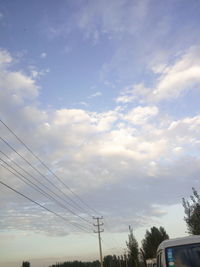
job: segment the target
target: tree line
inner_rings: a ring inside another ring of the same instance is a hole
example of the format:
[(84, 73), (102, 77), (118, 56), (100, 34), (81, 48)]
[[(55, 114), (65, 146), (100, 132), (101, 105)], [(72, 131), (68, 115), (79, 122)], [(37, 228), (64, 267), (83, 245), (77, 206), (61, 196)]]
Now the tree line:
[(100, 263), (97, 259), (96, 261), (89, 262), (73, 261), (72, 262), (68, 261), (63, 263), (57, 263), (50, 266), (51, 267), (99, 267)]
[[(145, 238), (143, 239), (141, 248), (140, 249), (137, 241), (134, 236), (132, 227), (129, 225), (129, 230), (128, 241), (126, 242), (127, 252), (122, 255), (116, 256), (118, 255), (110, 255), (104, 256), (103, 261), (103, 267), (141, 267), (146, 266), (146, 259), (151, 258), (155, 258), (158, 245), (164, 240), (170, 238), (163, 227), (158, 228), (154, 226), (149, 230), (146, 231)], [(100, 263), (98, 260), (93, 262), (69, 261), (61, 263), (57, 263), (48, 267), (100, 267)]]
[[(129, 230), (128, 241), (126, 242), (127, 252), (122, 255), (118, 256), (114, 255), (110, 255), (104, 256), (103, 261), (103, 266), (106, 267), (146, 267), (146, 260), (150, 258), (155, 258), (158, 245), (164, 240), (170, 238), (163, 227), (158, 228), (154, 226), (149, 230), (146, 231), (145, 238), (143, 239), (141, 248), (140, 249), (136, 239), (133, 233), (133, 230), (131, 226), (129, 226)], [(100, 267), (100, 261), (90, 262), (86, 262), (75, 261), (71, 262), (58, 263), (50, 266), (51, 267)]]
[[(129, 227), (128, 241), (126, 243), (127, 251), (128, 252), (118, 256), (114, 255), (110, 255), (104, 256), (103, 263), (103, 267), (147, 267), (146, 262), (147, 259), (154, 258), (156, 257), (156, 252), (159, 245), (163, 240), (169, 239), (169, 236), (164, 228), (161, 226), (158, 228), (154, 226), (149, 229), (151, 230), (146, 230), (145, 236), (142, 242), (140, 247), (133, 233), (133, 229), (130, 225)], [(184, 197), (182, 200), (182, 204), (184, 208), (185, 215), (184, 218), (187, 226), (188, 234), (196, 235), (200, 235), (200, 196), (195, 188), (192, 188), (192, 194), (189, 200), (186, 200)], [(56, 263), (48, 267), (99, 267), (101, 263), (97, 260), (91, 262), (71, 261), (60, 263)], [(23, 262), (22, 267), (30, 267), (30, 262)]]

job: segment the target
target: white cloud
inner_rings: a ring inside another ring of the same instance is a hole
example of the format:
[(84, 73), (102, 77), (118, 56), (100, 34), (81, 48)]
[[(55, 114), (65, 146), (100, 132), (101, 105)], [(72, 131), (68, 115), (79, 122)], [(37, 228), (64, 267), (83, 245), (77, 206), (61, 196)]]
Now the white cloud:
[[(113, 76), (125, 81), (130, 80), (134, 77), (137, 79), (139, 73), (146, 70), (146, 66), (155, 62), (160, 63), (153, 67), (157, 71), (163, 69), (162, 59), (168, 59), (176, 54), (177, 50), (182, 51), (187, 47), (199, 42), (198, 31), (198, 20), (196, 19), (195, 8), (188, 3), (184, 3), (184, 8), (190, 10), (185, 19), (176, 12), (178, 8), (171, 3), (167, 7), (161, 2), (155, 0), (153, 4), (149, 0), (133, 1), (127, 5), (127, 1), (118, 0), (112, 1), (102, 1), (97, 4), (92, 1), (88, 1), (87, 4), (81, 5), (75, 17), (75, 23), (72, 25), (78, 25), (86, 37), (93, 41), (96, 33), (101, 37), (107, 38), (108, 43), (112, 44), (112, 52), (108, 61), (104, 63), (102, 70), (102, 76), (107, 79)], [(174, 19), (172, 10), (177, 13), (179, 19), (182, 27), (178, 24), (174, 28)], [(187, 16), (191, 16), (191, 14), (195, 14), (193, 18), (188, 19)], [(125, 96), (121, 99), (126, 102)]]
[(30, 65), (32, 66), (29, 66), (30, 71), (31, 75), (31, 76), (33, 79), (37, 79), (40, 78), (40, 77), (45, 75), (49, 73), (50, 71), (50, 69), (48, 68), (39, 70), (34, 66)]
[(97, 92), (93, 94), (89, 96), (88, 95), (88, 99), (90, 99), (101, 96), (103, 94), (101, 92)]
[(38, 96), (38, 88), (35, 83), (35, 81), (31, 78), (20, 72), (2, 72), (0, 75), (0, 87), (5, 89), (6, 91), (7, 92), (2, 92), (2, 94), (5, 94), (9, 92), (12, 96), (16, 95), (17, 98), (18, 96), (21, 100), (24, 98), (34, 98)]
[[(55, 217), (53, 214), (48, 214), (48, 217), (46, 211), (41, 210), (39, 211), (37, 207), (33, 205), (28, 205), (30, 206), (26, 207), (23, 202), (21, 210), (15, 203), (8, 203), (10, 204), (6, 205), (6, 210), (2, 213), (1, 227), (9, 229), (11, 231), (21, 231), (42, 233), (51, 236), (64, 236), (68, 234), (68, 232), (65, 227), (65, 221), (61, 222), (57, 219)], [(69, 219), (69, 223), (73, 221)], [(57, 224), (55, 224), (55, 220), (57, 220)], [(48, 208), (52, 209), (52, 207)], [(70, 215), (68, 215), (69, 217), (70, 219)], [(12, 219), (15, 218), (15, 220)], [(54, 223), (51, 222), (54, 221)]]
[(158, 108), (155, 106), (147, 106), (143, 107), (139, 106), (129, 111), (129, 113), (128, 114), (124, 116), (124, 119), (134, 124), (144, 124), (150, 119), (158, 114)]
[(127, 103), (132, 102), (135, 98), (134, 94), (129, 94), (129, 95), (124, 94), (120, 96), (116, 99), (117, 104), (118, 103)]
[(184, 91), (193, 89), (195, 86), (200, 84), (200, 62), (199, 58), (200, 54), (200, 48), (191, 48), (186, 54), (182, 56), (182, 58), (176, 61), (174, 65), (168, 66), (162, 70), (161, 75), (159, 79), (156, 87), (153, 91), (151, 96), (153, 100), (159, 101), (165, 99), (175, 98), (180, 96)]
[(149, 89), (145, 87), (141, 82), (140, 84), (136, 84), (125, 87), (120, 93), (120, 94), (116, 99), (116, 103), (122, 103), (127, 104), (125, 103), (130, 103), (138, 99), (139, 98), (143, 99), (144, 98), (148, 95), (149, 91)]
[(6, 65), (12, 62), (13, 59), (12, 58), (10, 54), (5, 50), (1, 49), (0, 52), (0, 68), (3, 68), (1, 67), (5, 68), (5, 64)]
[(200, 53), (200, 47), (192, 47), (184, 54), (178, 57), (174, 63), (168, 64), (164, 63), (158, 66), (151, 66), (152, 71), (159, 77), (155, 77), (154, 87), (146, 87), (143, 83), (138, 84), (134, 84), (127, 87), (122, 90), (120, 94), (116, 100), (117, 103), (130, 103), (134, 101), (138, 100), (142, 103), (149, 102), (159, 102), (164, 100), (168, 100), (179, 97), (189, 90), (197, 90), (200, 83), (200, 59), (199, 61)]
[(168, 213), (166, 209), (160, 205), (156, 204), (155, 206), (153, 203), (152, 208), (151, 212), (150, 210), (151, 215), (156, 216), (162, 216), (167, 214)]
[(34, 80), (20, 71), (12, 71), (8, 70), (8, 66), (14, 61), (8, 51), (4, 50), (0, 50), (0, 65), (1, 69), (0, 78), (0, 88), (2, 89), (0, 92), (1, 97), (5, 96), (10, 97), (14, 99), (18, 99), (20, 103), (24, 99), (33, 99), (37, 97), (39, 92), (39, 88), (36, 84)]
[(59, 125), (71, 125), (75, 123), (77, 123), (86, 122), (90, 120), (90, 118), (86, 111), (79, 109), (60, 109), (55, 112), (54, 123), (54, 124)]
[(120, 94), (121, 95), (116, 98), (116, 103), (126, 103), (133, 102), (133, 101), (135, 98), (134, 90), (134, 86), (131, 86), (124, 88)]
[(43, 59), (47, 57), (47, 54), (48, 53), (44, 52), (40, 54), (40, 58), (41, 58)]
[(88, 103), (83, 101), (79, 102), (80, 105), (87, 107), (88, 105)]
[(183, 152), (183, 148), (181, 147), (175, 147), (174, 150), (175, 153), (179, 153), (178, 154)]
[(176, 121), (172, 121), (169, 126), (168, 131), (169, 131), (171, 135), (175, 136), (180, 137), (180, 136), (189, 137), (192, 135), (192, 138), (198, 138), (200, 133), (200, 116), (195, 116), (193, 117), (187, 117)]
[[(200, 128), (200, 119), (199, 115), (177, 119), (170, 119), (163, 121), (156, 106), (137, 106), (129, 110), (121, 108), (117, 108), (106, 112), (91, 112), (81, 109), (58, 109), (44, 110), (37, 106), (36, 102), (38, 94), (38, 88), (34, 79), (22, 73), (4, 68), (4, 75), (0, 75), (0, 111), (4, 120), (32, 149), (72, 189), (90, 202), (92, 206), (104, 213), (112, 214), (113, 218), (121, 217), (123, 224), (118, 226), (123, 228), (124, 218), (132, 212), (135, 218), (134, 222), (143, 222), (140, 210), (147, 214), (146, 221), (152, 216), (159, 216), (164, 213), (162, 207), (152, 209), (152, 204), (167, 205), (177, 203), (189, 188), (196, 185), (196, 180), (200, 170), (199, 144)], [(14, 177), (1, 169), (3, 175), (12, 186), (35, 197), (41, 202), (45, 202), (44, 198)], [(35, 165), (36, 162), (15, 140), (1, 125), (1, 133), (28, 159)], [(6, 191), (1, 196), (1, 205), (4, 210), (3, 203), (15, 201), (18, 208), (22, 215), (21, 204), (13, 194)], [(25, 222), (18, 220), (18, 229), (31, 229), (31, 225), (36, 223), (34, 218)], [(45, 225), (37, 224), (34, 229), (50, 233), (54, 222)], [(2, 149), (22, 165), (22, 161), (0, 142)], [(8, 66), (12, 61), (8, 52), (4, 50), (2, 59)], [(3, 227), (9, 226), (14, 227), (11, 221), (6, 221)], [(61, 235), (63, 230), (55, 229), (54, 234)], [(49, 176), (56, 185), (61, 186), (53, 177)], [(30, 171), (31, 167), (24, 163), (24, 167)], [(41, 166), (37, 165), (44, 173), (48, 175)], [(134, 201), (138, 205), (131, 205)], [(170, 199), (168, 194), (170, 189)], [(35, 175), (34, 171), (30, 172)]]
[(96, 113), (92, 114), (92, 122), (96, 127), (96, 129), (100, 132), (105, 131), (109, 131), (112, 127), (114, 122), (115, 123), (117, 120), (119, 115), (117, 111), (108, 111), (108, 112), (97, 114)]
[[(144, 18), (147, 12), (148, 1), (137, 1), (133, 3), (129, 4), (129, 10), (126, 9), (126, 3), (120, 0), (108, 2), (104, 0), (97, 4), (90, 1), (85, 5), (81, 8), (77, 15), (78, 26), (85, 31), (87, 37), (95, 38), (94, 40), (98, 39), (95, 34), (107, 34), (111, 36), (114, 34), (118, 34), (119, 35), (125, 32), (131, 33), (137, 30)], [(97, 30), (100, 25), (100, 31)], [(134, 18), (134, 20), (131, 19)]]

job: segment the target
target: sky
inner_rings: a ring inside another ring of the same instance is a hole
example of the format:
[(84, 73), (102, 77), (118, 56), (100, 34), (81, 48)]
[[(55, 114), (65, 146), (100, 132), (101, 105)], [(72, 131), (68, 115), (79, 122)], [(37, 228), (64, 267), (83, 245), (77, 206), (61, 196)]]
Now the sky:
[(98, 241), (92, 216), (103, 216), (104, 228), (102, 235), (103, 255), (124, 253), (128, 236), (128, 226), (132, 225), (134, 234), (140, 245), (147, 228), (163, 226), (171, 238), (187, 235), (187, 230), (183, 217), (182, 197), (189, 199), (193, 187), (200, 190), (200, 90), (200, 0), (171, 0), (167, 1), (149, 0), (78, 0), (42, 1), (28, 0), (0, 0), (0, 182), (0, 267), (19, 267), (24, 259), (30, 261), (32, 267), (46, 267), (56, 262), (75, 259), (86, 260), (98, 259)]

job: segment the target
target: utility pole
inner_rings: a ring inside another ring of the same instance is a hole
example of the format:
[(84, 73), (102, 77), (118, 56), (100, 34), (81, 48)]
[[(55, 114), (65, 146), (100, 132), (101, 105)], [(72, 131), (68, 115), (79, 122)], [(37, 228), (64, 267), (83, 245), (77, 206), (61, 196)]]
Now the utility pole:
[(100, 220), (104, 218), (102, 217), (93, 217), (93, 219), (97, 220), (97, 223), (96, 224), (92, 224), (97, 227), (97, 231), (94, 230), (94, 233), (98, 233), (99, 244), (100, 258), (100, 267), (103, 267), (103, 260), (102, 253), (101, 238), (100, 233), (104, 231), (104, 229), (99, 228), (104, 225), (102, 224), (104, 223), (100, 223)]

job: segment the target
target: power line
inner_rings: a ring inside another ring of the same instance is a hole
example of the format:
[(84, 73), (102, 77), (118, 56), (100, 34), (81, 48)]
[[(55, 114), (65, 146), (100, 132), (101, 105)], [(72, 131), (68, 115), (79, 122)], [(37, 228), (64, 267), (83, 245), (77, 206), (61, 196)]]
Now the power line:
[[(69, 212), (69, 209), (49, 194), (43, 190), (27, 178), (3, 160), (0, 157), (0, 161), (1, 161), (8, 166), (18, 173), (20, 175), (18, 175), (9, 169), (5, 166), (1, 164), (1, 166), (7, 170), (15, 176), (21, 180), (25, 183), (33, 188), (37, 191), (41, 193), (43, 195), (59, 204), (61, 207), (66, 208)], [(100, 239), (106, 246), (110, 247), (107, 242), (100, 237)], [(26, 180), (27, 180), (31, 183), (30, 185)], [(103, 225), (104, 224), (99, 224), (99, 226)], [(10, 216), (5, 216), (8, 217), (12, 217)], [(116, 246), (115, 249), (118, 249)], [(73, 225), (73, 224), (69, 222), (69, 223)], [(88, 229), (84, 227), (84, 229)], [(21, 175), (22, 177), (18, 176)], [(12, 216), (15, 217), (17, 216)], [(101, 229), (100, 232), (102, 231)], [(23, 179), (27, 179), (25, 180)], [(1, 215), (0, 217), (2, 217)], [(101, 219), (100, 217), (99, 219)], [(77, 225), (79, 225), (78, 223)], [(96, 224), (95, 226), (97, 226)], [(98, 233), (97, 231), (96, 233)], [(39, 189), (36, 189), (37, 188)]]
[[(39, 161), (42, 166), (46, 168), (49, 172), (51, 174), (63, 185), (75, 196), (79, 199), (79, 201), (92, 211), (96, 213), (97, 214), (101, 214), (87, 204), (83, 199), (79, 197), (79, 195), (74, 192), (74, 191), (70, 189), (70, 187), (63, 182), (45, 163), (25, 144), (9, 126), (0, 119), (0, 122), (6, 127), (9, 132), (11, 132), (14, 137), (26, 148), (28, 152), (30, 152), (33, 157)], [(44, 175), (39, 171), (30, 163), (27, 162), (22, 155), (17, 152), (12, 146), (8, 144), (8, 142), (2, 140), (3, 138), (0, 137), (2, 141), (5, 143), (14, 151), (34, 169), (42, 176), (44, 177)], [(70, 201), (74, 203), (75, 205), (79, 207), (81, 211), (86, 210), (82, 208), (84, 207), (79, 206), (74, 200), (69, 197), (70, 196), (64, 195), (67, 196), (70, 200)], [(54, 184), (52, 185), (56, 187), (56, 189), (62, 192), (63, 195), (65, 193), (59, 189)], [(45, 177), (45, 180), (46, 178), (51, 185), (52, 183), (48, 180), (49, 179)], [(27, 173), (21, 166), (20, 168)], [(92, 215), (87, 212), (86, 213), (90, 216)], [(33, 177), (30, 173), (28, 174)], [(48, 188), (47, 186), (48, 190), (51, 190)], [(119, 242), (115, 242), (113, 243), (117, 243)], [(42, 185), (44, 186), (43, 183)], [(53, 193), (55, 194), (54, 191)], [(108, 226), (107, 228), (109, 229)]]
[(61, 182), (72, 194), (78, 198), (80, 202), (81, 202), (88, 208), (92, 211), (96, 213), (97, 214), (99, 214), (99, 212), (98, 212), (87, 204), (83, 199), (79, 197), (79, 195), (75, 193), (75, 192), (71, 190), (69, 186), (64, 183), (48, 166), (31, 150), (15, 133), (7, 124), (0, 119), (0, 122), (10, 131), (21, 144), (23, 144), (26, 149), (41, 163), (53, 176), (57, 178), (57, 180)]
[[(1, 161), (5, 164), (10, 168), (15, 171), (18, 175), (17, 175), (12, 171), (3, 165), (0, 165), (3, 167), (13, 174), (14, 175), (25, 183), (33, 188), (37, 191), (44, 195), (48, 198), (55, 201), (56, 202), (61, 206), (67, 210), (74, 215), (78, 217), (88, 223), (91, 224), (91, 222), (90, 222), (84, 218), (77, 214), (67, 207), (61, 203), (49, 194), (42, 189), (27, 178), (22, 174), (19, 172), (9, 164), (6, 162), (1, 158), (0, 157), (0, 161)], [(25, 179), (29, 181), (29, 183), (23, 180)], [(24, 179), (21, 178), (20, 176), (22, 176)]]
[[(15, 164), (19, 169), (23, 171), (35, 180), (41, 185), (44, 187), (60, 199), (67, 203), (67, 204), (71, 205), (71, 204), (57, 194), (44, 184), (39, 181), (39, 180), (30, 173), (27, 171), (13, 160), (7, 155), (2, 151), (0, 149), (0, 153), (2, 153), (10, 162), (11, 160), (11, 163)], [(30, 180), (17, 171), (17, 170), (7, 163), (2, 159), (0, 157), (0, 160), (10, 167), (11, 168), (20, 175), (24, 177), (27, 181), (28, 179), (31, 184), (32, 182)], [(51, 195), (45, 192), (45, 191), (41, 189), (44, 192), (49, 195)], [(67, 208), (69, 211), (73, 213), (72, 211)], [(35, 185), (36, 187), (40, 188), (39, 186)], [(52, 197), (55, 201), (55, 198), (51, 196), (51, 199)], [(78, 215), (76, 214), (76, 216), (80, 216)], [(80, 218), (82, 218), (81, 215)], [(82, 211), (81, 208), (80, 210)]]
[[(72, 201), (77, 206), (81, 209), (82, 212), (83, 208), (81, 207), (67, 195), (59, 188), (55, 185), (44, 175), (34, 166), (19, 153), (13, 146), (8, 143), (5, 139), (0, 136), (0, 138), (3, 142), (4, 143), (11, 149), (20, 157), (30, 166), (38, 173), (49, 183), (54, 187), (66, 197)], [(89, 216), (91, 216), (90, 213)]]
[(18, 191), (5, 183), (1, 181), (0, 182), (1, 184), (18, 194), (30, 201), (38, 206), (39, 206), (44, 209), (53, 214), (59, 217), (65, 221), (66, 221), (70, 224), (80, 229), (86, 231), (84, 232), (90, 233), (85, 227), (76, 223), (69, 222), (66, 218), (59, 214), (42, 205), (29, 197)]
[(111, 231), (112, 233), (110, 226), (108, 225), (108, 221), (104, 219), (105, 228), (107, 228), (110, 233), (110, 237), (113, 241), (114, 244), (117, 244), (117, 247), (121, 247), (120, 246), (116, 238), (115, 237), (114, 232), (112, 235)]

